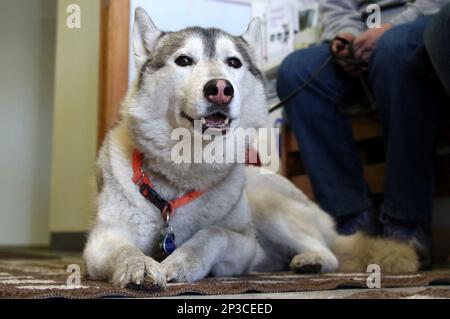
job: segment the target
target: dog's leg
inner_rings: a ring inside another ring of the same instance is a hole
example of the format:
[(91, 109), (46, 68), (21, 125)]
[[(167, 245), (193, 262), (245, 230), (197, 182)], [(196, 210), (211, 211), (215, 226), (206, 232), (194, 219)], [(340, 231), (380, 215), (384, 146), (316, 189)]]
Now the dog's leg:
[(239, 275), (250, 270), (256, 253), (257, 241), (252, 235), (245, 235), (225, 229), (225, 228), (213, 226), (199, 231), (189, 240), (176, 250), (168, 257), (161, 264), (165, 272), (168, 281), (187, 282), (193, 282), (201, 279), (205, 277), (211, 272), (217, 276), (226, 276)]
[[(335, 235), (331, 218), (314, 205), (306, 206), (300, 202), (277, 192), (248, 189), (247, 193), (252, 211), (254, 223), (257, 229), (264, 251), (274, 258), (281, 258), (286, 268), (291, 260), (290, 266), (293, 270), (301, 272), (329, 272), (336, 271), (338, 267), (338, 260), (328, 247), (329, 243), (333, 242)], [(255, 269), (269, 269), (277, 264), (266, 257)]]
[(90, 276), (95, 279), (108, 280), (118, 287), (142, 288), (147, 289), (158, 288), (163, 288), (166, 284), (166, 280), (160, 264), (150, 257), (146, 256), (137, 248), (133, 245), (126, 234), (123, 234), (123, 230), (103, 229), (96, 228), (90, 235), (84, 254), (87, 269)]
[(337, 270), (339, 265), (337, 258), (325, 244), (320, 242), (313, 238), (304, 238), (304, 241), (296, 243), (298, 254), (293, 257), (290, 263), (290, 267), (293, 271), (301, 273), (333, 272)]
[[(286, 269), (288, 265), (294, 271), (304, 273), (333, 272), (337, 270), (339, 266), (338, 259), (328, 247), (319, 234), (309, 234), (297, 225), (295, 221), (288, 223), (284, 220), (278, 219), (271, 224), (270, 233), (267, 227), (265, 228), (266, 232), (260, 236), (265, 236), (263, 249), (271, 257), (260, 260), (255, 270), (277, 270)], [(272, 258), (282, 258), (284, 266), (280, 268), (278, 263)]]
[[(280, 251), (285, 251), (292, 259), (290, 263), (290, 268), (295, 271), (303, 273), (320, 272), (333, 272), (337, 270), (339, 265), (337, 258), (328, 247), (326, 242), (323, 237), (323, 234), (318, 230), (314, 224), (310, 225), (310, 229), (305, 229), (302, 224), (302, 220), (286, 218), (289, 216), (284, 216), (285, 218), (279, 218), (273, 225), (274, 228), (271, 233), (273, 249)], [(284, 244), (285, 248), (281, 248)]]

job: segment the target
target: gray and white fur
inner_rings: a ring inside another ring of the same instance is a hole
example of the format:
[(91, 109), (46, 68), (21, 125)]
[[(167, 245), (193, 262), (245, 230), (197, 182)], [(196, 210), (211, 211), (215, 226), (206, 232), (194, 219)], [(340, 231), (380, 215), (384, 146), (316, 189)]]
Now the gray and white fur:
[[(402, 272), (416, 271), (418, 266), (416, 254), (408, 245), (380, 239), (370, 239), (361, 234), (347, 237), (337, 236), (332, 219), (290, 182), (278, 175), (262, 175), (257, 168), (246, 167), (242, 164), (175, 164), (171, 158), (171, 150), (175, 142), (170, 139), (172, 130), (182, 127), (192, 130), (192, 123), (188, 118), (197, 119), (209, 112), (210, 104), (203, 93), (205, 84), (212, 79), (226, 79), (234, 88), (234, 97), (227, 106), (227, 113), (231, 120), (231, 127), (248, 128), (264, 127), (268, 121), (264, 87), (261, 72), (262, 58), (260, 20), (254, 19), (243, 36), (237, 37), (216, 29), (189, 28), (178, 32), (166, 33), (158, 30), (144, 10), (139, 8), (136, 12), (133, 40), (136, 66), (139, 75), (129, 90), (121, 108), (121, 118), (105, 139), (97, 161), (99, 187), (97, 216), (84, 252), (87, 271), (92, 278), (107, 280), (120, 287), (163, 288), (169, 281), (192, 282), (210, 276), (233, 276), (261, 270), (273, 271), (291, 268), (296, 271), (364, 271), (368, 263), (379, 263), (383, 271)], [(144, 171), (151, 179), (157, 192), (165, 199), (178, 198), (193, 190), (205, 190), (201, 197), (177, 209), (170, 223), (176, 238), (177, 249), (167, 258), (161, 255), (158, 245), (164, 223), (161, 212), (141, 195), (137, 187), (132, 181), (132, 149), (137, 149), (144, 154)], [(180, 55), (192, 58), (192, 65), (181, 67), (175, 62)], [(231, 56), (243, 62), (240, 68), (231, 67), (226, 63)]]

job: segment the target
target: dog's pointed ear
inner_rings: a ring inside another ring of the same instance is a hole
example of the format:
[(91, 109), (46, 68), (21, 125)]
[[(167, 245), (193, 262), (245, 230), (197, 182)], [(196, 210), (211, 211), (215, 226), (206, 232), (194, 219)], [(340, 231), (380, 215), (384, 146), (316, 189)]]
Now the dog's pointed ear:
[(263, 56), (262, 30), (261, 21), (260, 17), (256, 17), (251, 20), (247, 30), (243, 36), (244, 40), (248, 43), (252, 51), (254, 57), (259, 68), (262, 68)]
[(161, 33), (157, 28), (147, 13), (143, 8), (139, 7), (135, 10), (135, 19), (133, 33), (133, 40), (135, 60), (136, 67), (139, 69), (147, 60), (151, 51), (152, 51)]

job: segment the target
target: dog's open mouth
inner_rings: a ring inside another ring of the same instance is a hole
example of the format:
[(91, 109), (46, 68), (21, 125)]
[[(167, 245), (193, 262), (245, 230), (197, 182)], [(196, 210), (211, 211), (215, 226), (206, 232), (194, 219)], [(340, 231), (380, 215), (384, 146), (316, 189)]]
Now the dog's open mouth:
[(217, 132), (224, 134), (230, 127), (232, 120), (227, 116), (221, 113), (215, 113), (204, 116), (199, 119), (194, 119), (188, 115), (184, 111), (180, 114), (185, 118), (192, 122), (193, 126), (195, 121), (199, 121), (202, 126), (202, 134), (204, 134), (207, 130), (211, 130), (212, 133)]

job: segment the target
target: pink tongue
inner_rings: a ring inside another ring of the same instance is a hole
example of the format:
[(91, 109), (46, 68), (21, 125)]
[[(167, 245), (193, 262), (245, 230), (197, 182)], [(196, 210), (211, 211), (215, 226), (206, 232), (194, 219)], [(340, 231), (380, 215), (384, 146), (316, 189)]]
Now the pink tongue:
[(207, 124), (217, 126), (215, 125), (220, 125), (224, 123), (225, 119), (226, 118), (222, 115), (218, 114), (213, 114), (215, 115), (212, 115), (205, 117)]

